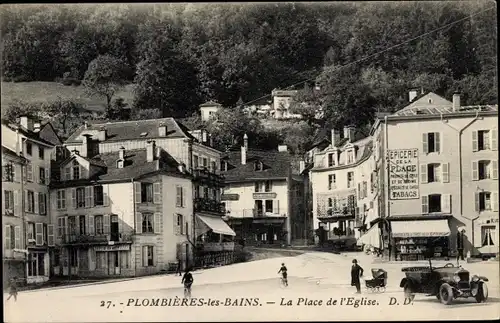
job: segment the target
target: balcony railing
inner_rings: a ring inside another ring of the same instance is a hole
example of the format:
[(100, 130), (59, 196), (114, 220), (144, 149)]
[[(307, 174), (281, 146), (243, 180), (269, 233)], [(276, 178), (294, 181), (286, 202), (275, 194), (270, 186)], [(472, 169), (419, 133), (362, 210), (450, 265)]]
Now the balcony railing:
[(198, 167), (193, 170), (193, 176), (195, 181), (200, 181), (209, 182), (219, 186), (224, 184), (225, 178), (225, 176), (221, 174), (218, 174), (211, 170), (205, 167)]
[(355, 216), (355, 208), (345, 206), (345, 207), (336, 208), (320, 209), (318, 210), (317, 215), (318, 218), (335, 218), (333, 219), (354, 218)]
[[(255, 208), (253, 209), (231, 210), (226, 214), (230, 217), (233, 218), (252, 218), (275, 217), (283, 217), (283, 214), (280, 213), (280, 209), (279, 208), (267, 209), (269, 210), (263, 209), (259, 209)], [(285, 210), (281, 210), (282, 213)]]
[(119, 243), (131, 243), (132, 241), (133, 234), (132, 230), (127, 232), (122, 232), (102, 234), (68, 234), (63, 235), (61, 240), (63, 244), (99, 244), (112, 242)]
[(235, 242), (206, 242), (204, 243), (197, 243), (197, 247), (201, 250), (207, 252), (229, 251), (234, 251)]
[(219, 202), (215, 200), (203, 198), (195, 198), (194, 201), (194, 210), (200, 212), (206, 212), (219, 213), (223, 214), (225, 213), (225, 209), (224, 204)]

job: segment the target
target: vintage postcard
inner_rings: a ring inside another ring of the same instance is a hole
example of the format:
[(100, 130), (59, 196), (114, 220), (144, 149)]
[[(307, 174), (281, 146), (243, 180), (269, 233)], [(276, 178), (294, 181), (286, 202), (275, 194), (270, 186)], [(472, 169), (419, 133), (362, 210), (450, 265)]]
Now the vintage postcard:
[(0, 6), (2, 38), (1, 100), (2, 124), (2, 197), (4, 318), (5, 322), (387, 321), (499, 319), (500, 313), (497, 39), (496, 3), (492, 1), (337, 2), (84, 4), (6, 5)]

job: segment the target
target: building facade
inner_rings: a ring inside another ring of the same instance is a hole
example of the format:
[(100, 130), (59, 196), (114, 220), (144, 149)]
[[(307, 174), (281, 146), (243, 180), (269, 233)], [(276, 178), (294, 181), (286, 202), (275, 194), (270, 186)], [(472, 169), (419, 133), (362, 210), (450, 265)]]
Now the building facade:
[[(434, 250), (436, 256), (453, 256), (463, 244), (466, 253), (474, 255), (490, 255), (498, 253), (498, 187), (497, 136), (498, 106), (460, 106), (460, 94), (454, 94), (453, 103), (433, 93), (416, 96), (407, 106), (392, 114), (384, 116), (375, 122), (372, 133), (385, 157), (381, 170), (383, 174), (383, 182), (388, 189), (384, 192), (386, 204), (381, 213), (383, 236), (387, 246), (396, 259), (418, 260), (424, 258), (425, 250), (431, 245), (437, 246)], [(465, 235), (457, 234), (464, 229)]]
[(248, 149), (248, 139), (245, 134), (244, 143), (240, 150), (228, 152), (221, 165), (226, 179), (226, 185), (222, 199), (224, 201), (228, 222), (237, 234), (237, 239), (247, 244), (254, 245), (290, 244), (298, 239), (304, 239), (307, 234), (306, 225), (306, 204), (304, 190), (304, 179), (301, 175), (298, 167), (294, 168), (293, 161), (285, 146), (281, 146), (275, 151), (261, 151)]
[(28, 117), (22, 116), (19, 124), (2, 123), (2, 145), (14, 152), (18, 156), (23, 156), (25, 162), (24, 167), (14, 177), (20, 180), (22, 187), (17, 194), (18, 202), (21, 206), (20, 213), (23, 223), (21, 234), (21, 238), (26, 247), (25, 278), (28, 284), (47, 281), (50, 276), (49, 250), (54, 246), (54, 227), (50, 221), (49, 186), (52, 161), (55, 159), (55, 147), (62, 143), (50, 123), (42, 124)]

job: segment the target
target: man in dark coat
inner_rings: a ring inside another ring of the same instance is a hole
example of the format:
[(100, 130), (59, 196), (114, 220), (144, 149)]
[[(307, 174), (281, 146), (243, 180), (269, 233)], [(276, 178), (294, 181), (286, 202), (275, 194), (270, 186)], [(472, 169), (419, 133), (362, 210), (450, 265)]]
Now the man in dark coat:
[(464, 258), (464, 238), (465, 230), (462, 229), (462, 230), (457, 233), (457, 264), (461, 259), (463, 262)]
[(351, 286), (356, 286), (357, 293), (359, 294), (361, 293), (360, 282), (360, 277), (364, 275), (363, 274), (364, 271), (362, 267), (358, 265), (357, 261), (355, 258), (352, 262), (353, 264), (351, 270)]

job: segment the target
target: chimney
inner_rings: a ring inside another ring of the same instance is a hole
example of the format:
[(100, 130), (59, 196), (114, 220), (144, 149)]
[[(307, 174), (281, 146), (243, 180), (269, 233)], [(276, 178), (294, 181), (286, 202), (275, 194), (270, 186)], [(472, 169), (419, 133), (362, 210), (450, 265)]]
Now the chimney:
[(246, 157), (247, 159), (246, 154), (247, 152), (244, 146), (242, 146), (241, 149), (241, 164), (244, 165), (246, 164)]
[(351, 126), (345, 126), (344, 129), (344, 138), (347, 138), (350, 143), (354, 142), (355, 138), (355, 127)]
[(124, 160), (125, 158), (125, 147), (121, 146), (119, 150), (119, 158), (120, 160)]
[(418, 90), (416, 89), (411, 89), (409, 92), (409, 102), (411, 102), (416, 98), (418, 94)]
[(214, 145), (213, 138), (212, 134), (209, 134), (209, 143), (210, 147), (213, 147)]
[(202, 143), (206, 143), (207, 141), (207, 132), (204, 130), (202, 130)]
[(26, 116), (21, 116), (20, 118), (20, 122), (21, 126), (22, 126), (26, 129), (30, 131), (33, 131), (33, 121), (30, 117)]
[(163, 122), (160, 122), (158, 129), (159, 137), (166, 137), (167, 129), (165, 122), (161, 121)]
[(244, 141), (244, 145), (245, 151), (249, 152), (248, 151), (248, 137), (246, 133), (245, 133), (243, 137)]
[(155, 151), (155, 141), (151, 140), (148, 140), (146, 146), (147, 158), (147, 162), (151, 162), (154, 161)]
[(33, 127), (33, 131), (35, 132), (39, 132), (41, 129), (41, 124), (39, 123), (34, 123)]
[(299, 173), (302, 174), (302, 173), (305, 169), (305, 161), (299, 161)]
[(455, 92), (453, 95), (453, 102), (452, 107), (453, 105), (453, 111), (455, 112), (460, 110), (461, 103), (460, 102), (460, 94), (459, 92)]
[(340, 141), (341, 138), (340, 133), (337, 129), (332, 129), (331, 132), (331, 141), (332, 147), (336, 147), (336, 146)]
[(287, 152), (288, 150), (287, 145), (278, 145), (278, 152)]
[(99, 141), (105, 141), (107, 137), (107, 132), (105, 127), (103, 126), (102, 125), (99, 129)]
[(91, 157), (90, 154), (91, 148), (91, 142), (90, 144), (91, 138), (90, 140), (91, 135), (89, 134), (84, 134), (82, 137), (82, 146), (80, 154), (83, 157)]

